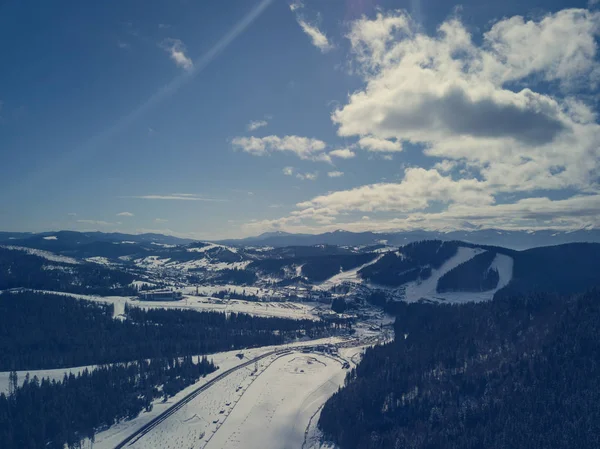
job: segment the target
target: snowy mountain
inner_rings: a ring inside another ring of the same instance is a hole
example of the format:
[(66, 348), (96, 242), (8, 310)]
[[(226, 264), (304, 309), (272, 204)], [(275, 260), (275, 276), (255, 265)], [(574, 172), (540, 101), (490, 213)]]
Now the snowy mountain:
[(290, 234), (282, 232), (267, 233), (259, 236), (240, 239), (223, 240), (217, 243), (233, 246), (264, 246), (281, 247), (299, 245), (310, 246), (319, 244), (345, 246), (364, 246), (380, 244), (384, 242), (389, 245), (400, 246), (416, 241), (429, 240), (442, 240), (449, 241), (458, 240), (481, 245), (492, 245), (515, 249), (527, 249), (536, 247), (578, 242), (600, 242), (600, 229), (585, 229), (573, 231), (544, 230), (534, 231), (511, 231), (492, 229), (477, 230), (440, 232), (419, 230), (415, 231), (389, 232), (382, 233), (368, 232), (355, 233), (341, 230), (320, 234)]
[[(284, 297), (293, 289), (304, 288), (308, 296), (368, 299), (377, 303), (401, 300), (409, 302), (420, 301), (454, 302), (487, 301), (500, 294), (542, 291), (573, 292), (600, 285), (600, 274), (594, 269), (600, 262), (600, 243), (570, 244), (519, 251), (503, 247), (476, 244), (464, 241), (426, 240), (395, 247), (387, 243), (363, 246), (314, 245), (278, 247), (257, 246), (241, 247), (208, 242), (194, 242), (187, 244), (123, 241), (94, 240), (95, 234), (58, 234), (50, 236), (36, 236), (3, 246), (6, 262), (3, 269), (9, 270), (14, 259), (29, 258), (23, 266), (34, 266), (27, 279), (48, 278), (48, 270), (61, 270), (48, 285), (68, 285), (68, 273), (81, 272), (71, 284), (80, 284), (94, 267), (104, 273), (123, 273), (137, 286), (146, 284), (159, 286), (232, 285), (274, 289), (273, 296)], [(10, 288), (30, 285), (21, 276), (3, 288)], [(32, 257), (40, 259), (33, 264)], [(45, 272), (36, 274), (35, 269)]]

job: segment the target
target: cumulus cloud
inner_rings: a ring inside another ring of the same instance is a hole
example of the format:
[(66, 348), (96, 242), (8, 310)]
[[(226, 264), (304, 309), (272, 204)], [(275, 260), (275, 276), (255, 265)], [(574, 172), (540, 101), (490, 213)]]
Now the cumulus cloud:
[(250, 121), (248, 125), (247, 126), (247, 130), (249, 131), (253, 131), (262, 127), (264, 127), (268, 125), (268, 122), (265, 120), (260, 120), (256, 121)]
[(194, 66), (191, 58), (186, 55), (187, 50), (185, 46), (181, 40), (177, 39), (170, 38), (162, 41), (160, 45), (169, 55), (172, 60), (174, 61), (177, 66), (185, 70), (192, 70)]
[(366, 136), (359, 140), (358, 145), (362, 148), (370, 151), (379, 152), (399, 152), (403, 150), (401, 142), (397, 141), (392, 141), (378, 138), (370, 136)]
[(277, 151), (293, 153), (301, 159), (319, 161), (330, 161), (329, 156), (323, 152), (326, 148), (326, 143), (318, 139), (296, 136), (286, 136), (282, 137), (271, 135), (262, 138), (256, 137), (237, 137), (232, 140), (233, 147), (249, 153), (256, 156), (262, 156)]
[(337, 149), (332, 151), (328, 153), (330, 155), (328, 156), (344, 159), (350, 159), (355, 157), (355, 153), (351, 150), (347, 148), (343, 148), (345, 149)]
[(596, 111), (584, 100), (596, 96), (600, 78), (597, 45), (600, 28), (600, 12), (583, 9), (567, 9), (532, 20), (518, 16), (499, 20), (480, 36), (473, 37), (457, 17), (444, 21), (434, 35), (428, 35), (405, 12), (379, 13), (373, 18), (363, 17), (350, 24), (348, 36), (355, 72), (363, 78), (364, 85), (332, 112), (331, 119), (340, 137), (357, 140), (349, 149), (330, 151), (330, 157), (352, 157), (356, 148), (384, 153), (386, 159), (409, 145), (423, 155), (424, 167), (408, 167), (399, 182), (381, 182), (323, 194), (297, 204), (295, 210), (287, 216), (250, 224), (257, 229), (283, 229), (295, 232), (310, 232), (342, 228), (352, 230), (377, 229), (442, 229), (475, 226), (521, 229), (552, 228), (569, 229), (600, 225), (600, 129)]
[[(363, 18), (353, 23), (349, 36), (355, 61), (365, 80), (365, 88), (351, 95), (347, 104), (336, 109), (331, 116), (341, 137), (359, 136), (359, 146), (372, 150), (393, 147), (387, 143), (393, 138), (399, 150), (404, 142), (421, 145), (426, 155), (449, 160), (462, 160), (485, 178), (497, 184), (499, 190), (581, 187), (587, 184), (597, 167), (599, 137), (598, 124), (593, 121), (593, 111), (563, 89), (592, 86), (600, 71), (596, 56), (595, 39), (599, 31), (600, 15), (586, 10), (570, 9), (547, 16), (536, 22), (515, 17), (499, 21), (483, 36), (483, 44), (478, 46), (458, 19), (451, 19), (441, 24), (435, 36), (424, 35), (405, 13), (380, 14), (374, 19)], [(531, 76), (559, 84), (563, 91), (538, 93), (528, 87)]]
[(287, 166), (289, 167), (284, 167), (282, 170), (283, 174), (287, 176), (292, 176), (294, 173), (294, 169), (295, 168)]
[(116, 214), (117, 216), (132, 217), (134, 216), (134, 214), (130, 212), (121, 212)]
[(348, 190), (334, 192), (316, 197), (311, 200), (296, 204), (300, 208), (304, 209), (313, 208), (325, 208), (337, 214), (348, 211), (360, 211), (364, 212), (379, 211), (386, 211), (407, 212), (425, 209), (433, 202), (449, 203), (459, 201), (466, 204), (477, 205), (492, 204), (494, 200), (487, 187), (486, 183), (472, 179), (460, 179), (456, 181), (447, 176), (443, 176), (435, 170), (428, 170), (421, 168), (410, 168), (405, 171), (404, 179), (399, 183), (383, 183), (367, 185)]
[(327, 173), (328, 177), (335, 178), (340, 177), (344, 175), (344, 173), (340, 171), (331, 171)]
[(328, 39), (325, 33), (320, 30), (317, 25), (311, 24), (300, 18), (298, 18), (298, 23), (304, 32), (310, 37), (312, 44), (316, 47), (323, 53), (325, 53), (333, 49), (333, 46)]

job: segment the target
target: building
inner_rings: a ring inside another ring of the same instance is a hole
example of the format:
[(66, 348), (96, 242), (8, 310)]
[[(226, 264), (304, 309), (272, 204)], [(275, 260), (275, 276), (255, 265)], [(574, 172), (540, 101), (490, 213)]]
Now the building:
[(143, 291), (139, 292), (138, 297), (140, 300), (149, 301), (175, 301), (179, 300), (183, 298), (182, 292), (178, 291), (161, 290), (159, 291)]

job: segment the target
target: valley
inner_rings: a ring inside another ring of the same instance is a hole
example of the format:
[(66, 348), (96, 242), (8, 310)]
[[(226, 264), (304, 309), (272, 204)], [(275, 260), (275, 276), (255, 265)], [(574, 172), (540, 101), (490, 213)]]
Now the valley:
[[(279, 247), (241, 247), (209, 242), (189, 243), (123, 240), (95, 242), (73, 233), (36, 239), (30, 238), (0, 245), (0, 266), (8, 275), (0, 280), (5, 306), (27, 309), (29, 301), (40, 301), (47, 308), (60, 299), (66, 307), (84, 311), (92, 304), (117, 331), (130, 336), (130, 349), (113, 347), (108, 357), (102, 347), (39, 361), (34, 351), (14, 370), (0, 372), (0, 393), (5, 394), (43, 380), (57, 383), (106, 370), (136, 369), (160, 355), (168, 360), (168, 370), (184, 369), (182, 363), (197, 364), (207, 355), (215, 370), (179, 385), (176, 378), (170, 381), (168, 394), (161, 391), (169, 383), (155, 385), (151, 396), (146, 392), (144, 409), (96, 429), (93, 436), (79, 439), (84, 448), (246, 448), (281, 447), (315, 449), (329, 447), (331, 405), (326, 406), (327, 415), (321, 420), (321, 410), (329, 400), (359, 369), (363, 353), (390, 346), (419, 332), (402, 328), (398, 337), (399, 317), (412, 313), (407, 307), (495, 304), (512, 296), (544, 291), (537, 280), (551, 274), (552, 291), (575, 293), (600, 284), (600, 275), (592, 268), (600, 259), (598, 244), (575, 244), (521, 251), (458, 241), (420, 241), (397, 247), (382, 243), (372, 246), (338, 246), (326, 245)], [(194, 325), (214, 321), (225, 327), (195, 335)], [(210, 337), (205, 343), (194, 340), (222, 331), (229, 344)], [(57, 342), (83, 331), (76, 328), (66, 334), (57, 327)], [(62, 365), (66, 359), (88, 363)], [(146, 344), (137, 336), (149, 331)]]

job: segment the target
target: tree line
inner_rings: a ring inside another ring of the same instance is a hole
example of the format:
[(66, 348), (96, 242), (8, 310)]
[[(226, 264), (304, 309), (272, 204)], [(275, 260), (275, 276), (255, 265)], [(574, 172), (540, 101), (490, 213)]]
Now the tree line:
[(157, 359), (150, 361), (142, 360), (131, 363), (99, 367), (92, 371), (85, 369), (81, 373), (65, 375), (62, 381), (26, 377), (21, 387), (16, 372), (10, 373), (10, 394), (0, 393), (0, 440), (4, 449), (64, 449), (65, 445), (70, 449), (79, 448), (84, 439), (94, 440), (95, 432), (109, 427), (120, 421), (132, 419), (144, 410), (151, 411), (154, 400), (161, 397), (165, 400), (218, 368), (204, 356), (196, 364), (190, 356), (179, 359)]
[(322, 321), (259, 317), (239, 313), (203, 312), (185, 310), (126, 307), (124, 319), (114, 319), (114, 305), (98, 303), (56, 294), (29, 292), (0, 294), (0, 371), (45, 369), (131, 361), (141, 359), (159, 358), (212, 353), (250, 347), (280, 344), (302, 336), (317, 337), (329, 334), (331, 325)]
[(12, 250), (0, 247), (0, 290), (19, 288), (23, 288), (58, 291), (85, 294), (112, 295), (133, 295), (137, 291), (130, 285), (134, 279), (133, 275), (123, 271), (106, 267), (92, 263), (69, 264), (47, 260), (47, 259), (18, 250)]

